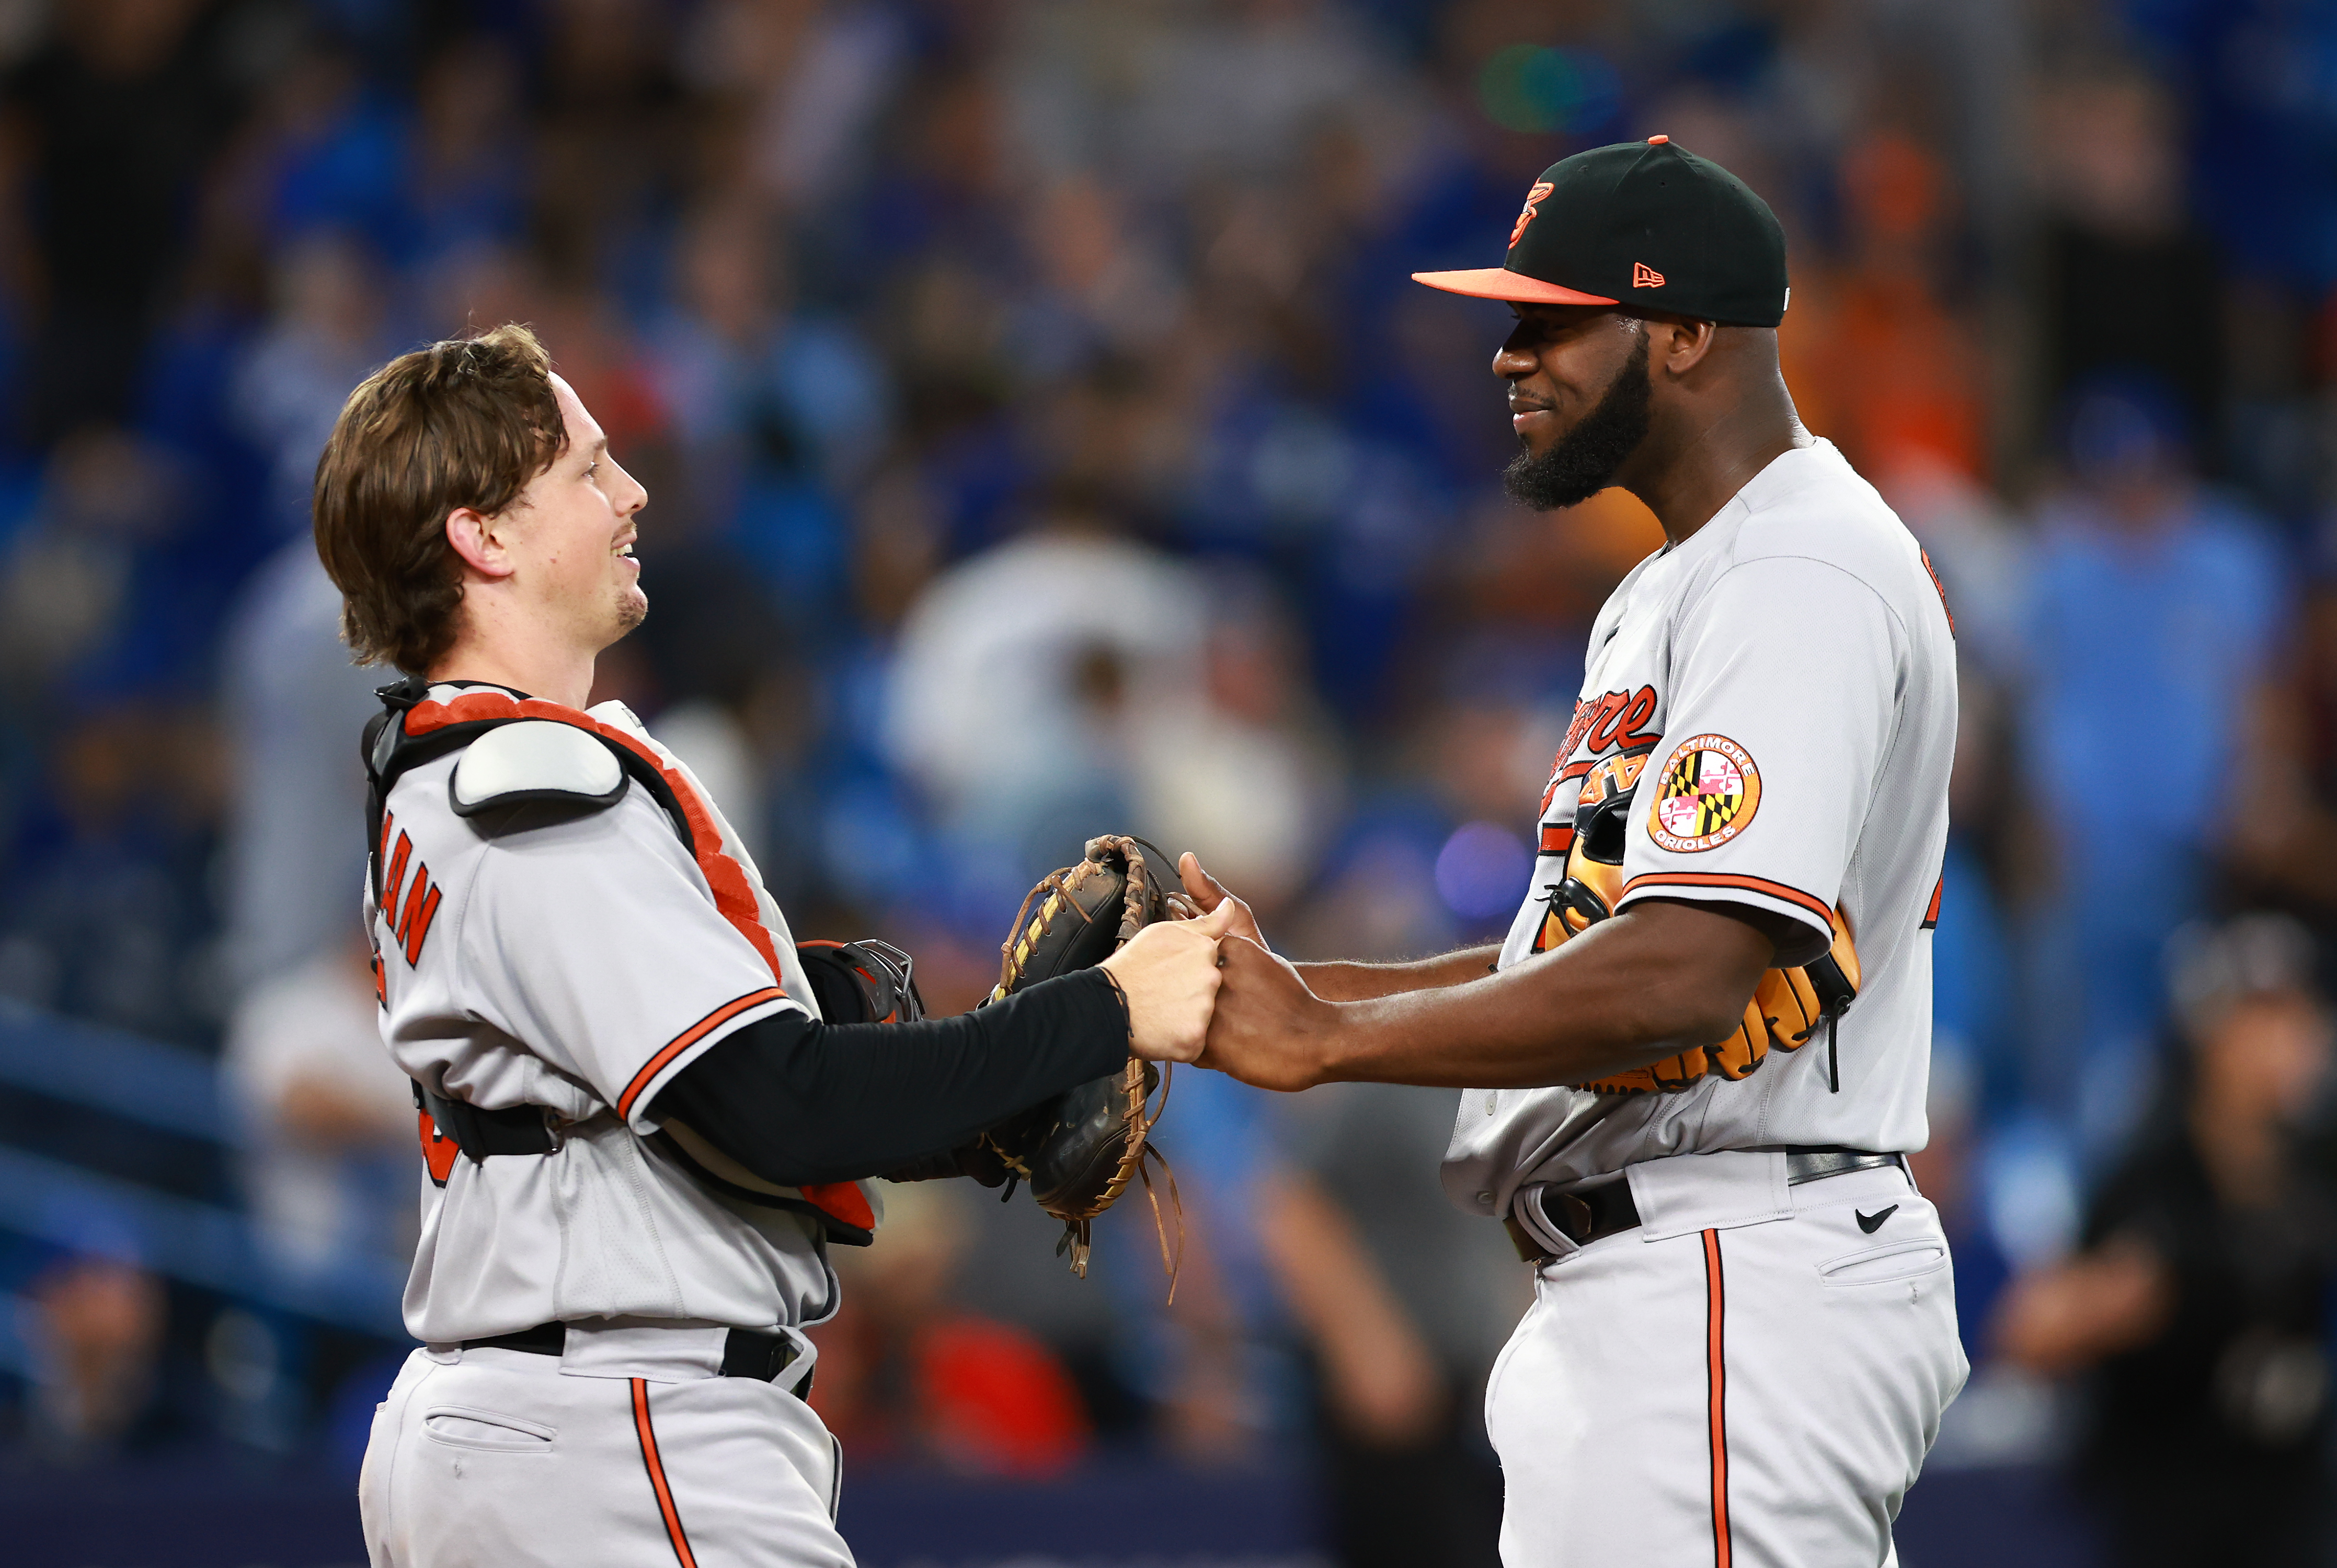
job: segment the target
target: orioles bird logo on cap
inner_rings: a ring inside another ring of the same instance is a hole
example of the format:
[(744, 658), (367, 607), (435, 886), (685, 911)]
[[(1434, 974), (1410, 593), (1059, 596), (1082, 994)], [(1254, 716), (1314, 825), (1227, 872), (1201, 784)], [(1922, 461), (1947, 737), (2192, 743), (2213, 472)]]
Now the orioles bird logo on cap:
[(1510, 249), (1514, 249), (1530, 223), (1537, 215), (1539, 204), (1554, 191), (1554, 185), (1548, 181), (1537, 181), (1532, 186), (1514, 226), (1509, 240)]

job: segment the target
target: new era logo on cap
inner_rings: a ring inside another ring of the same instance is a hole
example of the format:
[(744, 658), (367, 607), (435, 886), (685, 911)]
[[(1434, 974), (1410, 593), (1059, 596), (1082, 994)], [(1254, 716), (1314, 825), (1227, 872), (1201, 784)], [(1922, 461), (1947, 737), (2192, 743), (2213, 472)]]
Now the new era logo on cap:
[(1642, 263), (1633, 262), (1632, 288), (1661, 288), (1665, 282), (1664, 275)]

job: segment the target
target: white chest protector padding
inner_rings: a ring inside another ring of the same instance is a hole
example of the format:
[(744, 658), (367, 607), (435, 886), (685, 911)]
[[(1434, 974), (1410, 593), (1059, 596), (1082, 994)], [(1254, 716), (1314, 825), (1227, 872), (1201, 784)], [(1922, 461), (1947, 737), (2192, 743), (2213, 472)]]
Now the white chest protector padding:
[(523, 720), (489, 730), (465, 747), (450, 779), (451, 806), (457, 815), (467, 817), (493, 808), (539, 801), (564, 802), (587, 808), (612, 805), (625, 791), (625, 770), (607, 743), (580, 728), (552, 720)]

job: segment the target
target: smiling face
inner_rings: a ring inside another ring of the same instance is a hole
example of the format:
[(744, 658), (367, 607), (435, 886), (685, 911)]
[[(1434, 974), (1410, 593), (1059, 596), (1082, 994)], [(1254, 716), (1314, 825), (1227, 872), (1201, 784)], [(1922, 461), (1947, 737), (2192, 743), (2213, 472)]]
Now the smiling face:
[(605, 435), (565, 379), (554, 375), (551, 380), (565, 423), (567, 444), (546, 470), (533, 478), (512, 506), (494, 522), (494, 533), (511, 554), (513, 585), (533, 612), (531, 619), (557, 632), (572, 646), (595, 653), (640, 624), (648, 610), (632, 550), (637, 535), (635, 518), (647, 502), (647, 491), (611, 457)]
[(1509, 384), (1509, 401), (1521, 451), (1504, 474), (1505, 486), (1515, 499), (1543, 510), (1575, 505), (1610, 485), (1648, 434), (1652, 397), (1646, 323), (1602, 307), (1518, 304), (1516, 327), (1495, 357), (1492, 368)]

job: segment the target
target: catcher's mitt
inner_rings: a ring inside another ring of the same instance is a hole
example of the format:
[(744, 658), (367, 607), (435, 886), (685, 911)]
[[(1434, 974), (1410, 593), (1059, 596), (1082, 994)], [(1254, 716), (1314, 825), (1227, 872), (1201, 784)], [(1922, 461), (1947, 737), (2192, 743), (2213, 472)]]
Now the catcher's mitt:
[[(1791, 1052), (1808, 1041), (1823, 1022), (1830, 1031), (1857, 995), (1862, 974), (1850, 931), (1838, 908), (1833, 914), (1833, 942), (1828, 953), (1804, 966), (1765, 970), (1736, 1030), (1726, 1039), (1629, 1072), (1574, 1085), (1600, 1094), (1684, 1091), (1715, 1072), (1726, 1080), (1740, 1080), (1758, 1068), (1772, 1049)], [(1562, 880), (1548, 891), (1547, 906), (1532, 951), (1548, 951), (1612, 914), (1622, 886), (1621, 868), (1634, 789), (1614, 789), (1609, 777), (1596, 771), (1586, 780)]]
[[(1160, 1113), (1149, 1098), (1165, 1082), (1152, 1063), (1132, 1056), (1120, 1072), (1086, 1083), (990, 1129), (978, 1142), (1015, 1177), (1028, 1182), (1038, 1203), (1067, 1227), (1057, 1253), (1069, 1252), (1073, 1273), (1085, 1277), (1092, 1222), (1141, 1176), (1160, 1230), (1164, 1266), (1176, 1272), (1146, 1159), (1167, 1164), (1149, 1136)], [(1102, 836), (1089, 841), (1081, 862), (1047, 876), (1026, 898), (1002, 946), (1001, 979), (988, 1001), (1000, 1000), (1037, 981), (1099, 964), (1146, 926), (1170, 916), (1170, 861), (1155, 848), (1131, 837)], [(1182, 1216), (1170, 1175), (1171, 1202)]]

